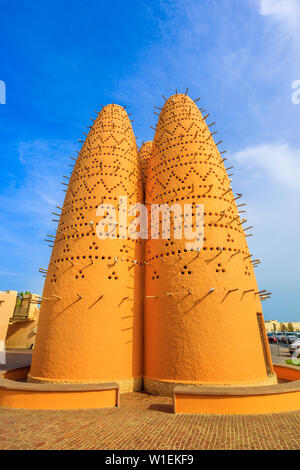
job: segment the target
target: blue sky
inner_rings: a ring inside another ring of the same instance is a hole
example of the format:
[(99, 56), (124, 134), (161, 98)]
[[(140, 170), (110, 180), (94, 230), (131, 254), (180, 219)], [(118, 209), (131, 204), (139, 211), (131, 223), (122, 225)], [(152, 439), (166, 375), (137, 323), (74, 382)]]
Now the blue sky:
[(300, 79), (300, 38), (298, 31), (300, 20), (300, 2), (296, 0), (180, 0), (159, 1), (45, 0), (41, 2), (33, 0), (0, 0), (1, 18), (0, 42), (1, 46), (0, 79), (6, 83), (7, 103), (0, 106), (0, 144), (1, 154), (0, 214), (0, 290), (29, 290), (41, 293), (43, 284), (38, 268), (47, 266), (50, 254), (45, 235), (54, 231), (51, 212), (63, 199), (61, 176), (70, 170), (68, 157), (79, 149), (78, 140), (96, 109), (113, 101), (126, 106), (131, 113), (138, 144), (153, 137), (151, 126), (157, 122), (152, 108), (163, 103), (162, 95), (171, 95), (176, 88), (182, 92), (188, 87), (191, 98), (201, 97), (201, 103), (210, 113), (235, 169), (233, 180), (233, 191), (244, 193), (248, 221), (255, 226), (253, 239), (249, 239), (250, 251), (263, 262), (256, 270), (259, 287), (273, 292), (272, 299), (263, 303), (265, 318), (300, 321), (300, 258), (298, 246), (300, 228), (299, 215), (300, 187), (300, 106), (292, 103), (292, 82)]

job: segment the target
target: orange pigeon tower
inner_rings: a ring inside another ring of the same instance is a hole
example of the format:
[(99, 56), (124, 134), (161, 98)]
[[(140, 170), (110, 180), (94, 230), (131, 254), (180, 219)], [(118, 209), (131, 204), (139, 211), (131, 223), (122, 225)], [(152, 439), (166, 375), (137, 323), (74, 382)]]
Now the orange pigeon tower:
[(152, 141), (148, 141), (143, 143), (139, 151), (139, 160), (141, 168), (141, 173), (144, 180), (145, 181), (146, 181), (147, 171), (152, 149)]
[[(184, 204), (192, 204), (193, 220), (196, 213), (196, 203), (204, 206), (204, 245), (200, 251), (187, 249), (186, 240), (174, 237), (176, 217), (171, 210), (171, 235), (169, 239), (160, 238), (165, 232), (164, 219), (159, 221), (160, 239), (148, 239), (146, 243), (145, 316), (145, 358), (144, 387), (148, 393), (169, 395), (176, 384), (183, 384), (192, 386), (247, 386), (268, 384), (276, 382), (263, 320), (260, 298), (253, 267), (253, 258), (248, 249), (247, 237), (251, 235), (251, 227), (242, 214), (243, 205), (240, 195), (233, 195), (224, 153), (217, 150), (221, 142), (214, 143), (212, 124), (207, 124), (208, 115), (202, 115), (197, 106), (189, 97), (183, 94), (176, 94), (167, 100), (161, 111), (154, 138), (146, 185), (146, 201), (151, 204), (178, 204), (182, 212)], [(190, 228), (190, 221), (184, 220), (184, 228)]]
[[(121, 391), (140, 390), (142, 382), (142, 326), (143, 284), (142, 245), (141, 240), (132, 240), (124, 231), (127, 224), (127, 204), (140, 203), (142, 196), (142, 185), (138, 162), (138, 152), (130, 120), (124, 109), (117, 105), (107, 105), (97, 116), (80, 151), (70, 178), (65, 178), (66, 194), (55, 237), (47, 236), (53, 239), (53, 249), (46, 277), (35, 348), (29, 377), (29, 381), (48, 382), (119, 382)], [(101, 239), (97, 236), (99, 216), (106, 216), (106, 207), (109, 211), (106, 232), (113, 238)], [(102, 212), (96, 209), (100, 206), (104, 208)], [(119, 220), (114, 215), (114, 211), (119, 214)], [(128, 201), (123, 200), (122, 196), (127, 196)]]

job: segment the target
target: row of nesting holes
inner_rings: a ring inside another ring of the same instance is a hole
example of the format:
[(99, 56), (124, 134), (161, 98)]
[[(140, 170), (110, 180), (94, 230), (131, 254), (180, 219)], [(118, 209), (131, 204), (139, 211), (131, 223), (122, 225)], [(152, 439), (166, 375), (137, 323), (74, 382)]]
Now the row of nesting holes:
[[(207, 198), (212, 199), (210, 198), (217, 199), (218, 199), (228, 203), (228, 204), (232, 204), (233, 201), (231, 201), (227, 199), (221, 197), (215, 196), (205, 195), (201, 195), (197, 194), (199, 195), (193, 195), (191, 196), (187, 195), (180, 198), (172, 199), (171, 198), (170, 202), (178, 202), (181, 200), (189, 199), (202, 198)], [(158, 196), (157, 197), (158, 199)]]
[[(169, 171), (169, 176), (166, 183), (167, 184), (174, 180), (174, 177), (180, 182), (184, 185), (187, 179), (191, 179), (190, 175), (195, 176), (195, 174), (198, 178), (198, 180), (202, 180), (204, 183), (211, 176), (213, 179), (215, 176), (218, 181), (223, 187), (218, 187), (218, 188), (221, 192), (224, 186), (224, 185), (220, 178), (214, 171), (210, 170), (204, 175), (201, 174), (193, 168), (189, 168), (191, 169), (186, 173), (184, 177), (179, 177), (181, 176), (177, 175), (172, 171), (171, 174)], [(157, 174), (154, 182), (153, 187), (153, 188), (158, 184), (162, 185), (162, 183), (158, 180), (158, 176)], [(195, 185), (198, 187), (202, 187), (206, 188), (208, 186), (204, 185)], [(184, 188), (180, 187), (175, 189), (178, 191), (184, 190)], [(161, 173), (159, 174), (163, 173), (165, 172), (159, 172)], [(173, 191), (169, 191), (169, 193), (171, 192)], [(162, 194), (166, 194), (166, 191), (165, 193)], [(224, 176), (223, 179), (224, 181)]]
[[(159, 256), (158, 254), (151, 257), (147, 259), (147, 262), (152, 261), (156, 258), (157, 259), (159, 259), (161, 257), (179, 254), (189, 251), (186, 249), (182, 250), (179, 250), (170, 252), (162, 253)], [(240, 251), (240, 253), (245, 255), (249, 254), (247, 252), (242, 250), (238, 250), (235, 248), (231, 248), (223, 247), (223, 251), (224, 251), (228, 250), (229, 252), (233, 251), (234, 252)], [(205, 251), (207, 250), (212, 251), (216, 249), (218, 252), (220, 249), (219, 247), (213, 248), (215, 247), (203, 247), (204, 252)]]
[[(65, 240), (73, 239), (75, 238), (79, 239), (79, 237), (82, 238), (86, 236), (90, 236), (90, 233), (92, 236), (96, 236), (95, 235), (94, 231), (93, 233), (87, 232), (86, 234), (82, 233), (81, 235), (79, 234), (68, 235), (64, 237), (62, 237), (56, 240), (56, 243), (59, 243), (64, 241)], [(123, 239), (130, 240), (132, 239), (125, 236), (125, 235), (120, 237), (120, 236), (117, 232), (116, 237), (116, 239), (125, 240)], [(142, 243), (142, 240), (134, 239), (136, 240), (132, 240), (133, 243), (140, 244)]]
[[(111, 274), (110, 276), (109, 274), (107, 278), (110, 280), (117, 280), (119, 279), (117, 274), (114, 270)], [(86, 275), (82, 274), (82, 272), (80, 269), (79, 274), (82, 276), (76, 275), (75, 274), (75, 278), (78, 279), (81, 277), (82, 278), (86, 277), (84, 276)]]
[[(215, 227), (225, 228), (236, 231), (239, 233), (243, 233), (244, 232), (240, 229), (233, 227), (229, 226), (231, 225), (218, 224), (214, 224), (208, 223), (210, 224), (204, 224), (204, 226)], [(159, 222), (159, 226), (162, 226), (166, 219), (163, 220), (163, 222), (160, 218)], [(192, 223), (190, 226), (185, 225), (186, 228), (191, 228), (193, 227)], [(176, 216), (173, 218), (175, 219), (178, 217)], [(196, 224), (197, 227), (200, 225)], [(196, 214), (191, 214), (194, 215)], [(164, 235), (164, 230), (163, 233)], [(229, 234), (228, 236), (230, 236)], [(155, 226), (156, 228), (156, 225)]]
[[(178, 145), (189, 144), (192, 142), (190, 141), (184, 141), (186, 142), (181, 141), (179, 142), (177, 142), (171, 145), (164, 146), (164, 148), (160, 150), (159, 148), (157, 152), (159, 156), (159, 154), (164, 154), (167, 150), (172, 149), (176, 147), (178, 147)], [(191, 143), (195, 144), (196, 140), (199, 145), (199, 146), (201, 150), (201, 144), (205, 144), (206, 149), (208, 145), (214, 152), (216, 149), (215, 145), (211, 144), (209, 141), (205, 142), (206, 141), (200, 141), (200, 143), (197, 139)], [(217, 164), (210, 163), (210, 165), (213, 165), (218, 166)], [(219, 156), (215, 157), (213, 158), (219, 158), (217, 157)], [(203, 162), (198, 162), (201, 163)]]
[[(156, 169), (163, 165), (162, 163), (158, 164), (156, 167), (152, 168), (152, 170), (155, 174), (153, 176), (150, 180), (167, 171), (170, 171), (175, 168), (178, 168), (178, 166), (182, 167), (183, 166), (192, 165), (196, 162), (192, 160), (184, 163), (182, 162), (175, 165), (171, 165), (170, 167), (166, 167), (164, 166), (162, 170), (159, 171)], [(224, 168), (220, 166), (220, 162), (219, 164), (215, 164), (211, 162), (210, 163), (211, 157), (206, 163), (205, 159), (204, 161), (197, 162), (197, 166), (199, 164), (207, 164), (211, 167), (214, 166), (219, 168), (223, 174), (222, 176), (228, 176), (225, 169), (225, 171), (224, 172)], [(185, 156), (181, 157), (185, 159)], [(191, 167), (192, 170), (195, 167)], [(207, 156), (207, 154), (204, 155)]]
[[(109, 146), (102, 143), (100, 144), (98, 143), (94, 145), (96, 146), (91, 146), (87, 147), (87, 151), (88, 151), (87, 155), (85, 155), (85, 148), (80, 151), (79, 156), (80, 161), (90, 158), (92, 158), (91, 153), (93, 150), (98, 155), (99, 150), (100, 152), (100, 157), (105, 155), (112, 156), (111, 152), (106, 152), (102, 151), (102, 148), (109, 148), (109, 147), (113, 148), (115, 146)], [(132, 164), (136, 165), (136, 161), (129, 158), (128, 158), (127, 154), (116, 154), (116, 151), (121, 151), (125, 153), (126, 149), (119, 148), (115, 148), (113, 156), (117, 158), (120, 158), (120, 161), (126, 160)], [(129, 149), (128, 152), (132, 152), (135, 150), (133, 149)], [(100, 151), (99, 146), (99, 144), (101, 149)]]
[[(79, 181), (79, 180), (89, 178), (96, 176), (113, 176), (118, 177), (120, 176), (119, 171), (120, 170), (122, 170), (131, 174), (132, 173), (132, 169), (130, 172), (130, 169), (126, 170), (126, 168), (118, 168), (118, 174), (117, 171), (114, 173), (106, 173), (99, 171), (95, 173), (91, 173), (85, 174), (72, 178), (72, 184)], [(127, 180), (131, 181), (128, 176), (122, 175), (123, 180)], [(81, 184), (80, 187), (82, 186)]]
[[(87, 259), (103, 260), (107, 259), (108, 260), (112, 260), (112, 257), (110, 256), (97, 256), (99, 255), (94, 256), (90, 255), (88, 256), (82, 255), (84, 256), (75, 256), (77, 257), (72, 256), (64, 258), (58, 258), (53, 261), (55, 263), (60, 263), (62, 262), (71, 260), (72, 261), (76, 259), (78, 260), (82, 259), (83, 260)], [(129, 258), (124, 258), (124, 261), (132, 263), (133, 261), (133, 259)], [(143, 263), (137, 263), (137, 265), (142, 266), (143, 266)]]

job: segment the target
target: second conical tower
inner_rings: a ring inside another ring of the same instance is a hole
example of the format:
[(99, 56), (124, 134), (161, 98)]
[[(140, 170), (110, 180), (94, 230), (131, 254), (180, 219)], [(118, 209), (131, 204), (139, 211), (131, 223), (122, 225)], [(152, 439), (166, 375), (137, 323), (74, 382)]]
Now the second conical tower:
[[(151, 205), (158, 204), (177, 205), (177, 212), (171, 212), (171, 234), (168, 239), (167, 218), (164, 214), (160, 220), (152, 220), (153, 231), (160, 231), (159, 239), (150, 238), (146, 244), (145, 341), (145, 388), (149, 393), (170, 394), (175, 385), (186, 384), (193, 386), (222, 386), (267, 384), (275, 381), (263, 319), (260, 299), (246, 237), (249, 233), (237, 205), (240, 195), (234, 196), (225, 166), (225, 159), (214, 140), (211, 125), (206, 125), (207, 115), (202, 115), (195, 103), (187, 95), (177, 94), (167, 100), (162, 109), (155, 133), (149, 165), (146, 187), (146, 202)], [(197, 205), (203, 206), (204, 216), (204, 244), (201, 248), (201, 218), (194, 242), (200, 242), (199, 248), (191, 251), (186, 239), (174, 235), (185, 204), (190, 204), (192, 208), (191, 218), (182, 219), (182, 228), (188, 230), (195, 224)]]

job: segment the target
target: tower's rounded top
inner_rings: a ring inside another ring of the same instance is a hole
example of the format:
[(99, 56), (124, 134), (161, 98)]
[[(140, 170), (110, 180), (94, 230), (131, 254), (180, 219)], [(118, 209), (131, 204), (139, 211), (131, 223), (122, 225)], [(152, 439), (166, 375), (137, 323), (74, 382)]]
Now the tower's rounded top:
[(168, 99), (164, 98), (165, 100), (165, 102), (162, 108), (162, 110), (165, 110), (166, 108), (175, 104), (176, 105), (190, 105), (193, 103), (194, 105), (194, 102), (188, 95), (180, 93), (179, 93), (171, 95)]
[(112, 116), (119, 117), (123, 119), (124, 119), (125, 115), (129, 121), (129, 117), (126, 111), (125, 107), (121, 107), (123, 106), (113, 103), (112, 104), (108, 104), (102, 107), (101, 111), (99, 111), (98, 116), (103, 119), (106, 118), (111, 118)]
[(159, 123), (163, 124), (164, 120), (169, 119), (173, 120), (180, 116), (186, 118), (196, 118), (202, 119), (201, 113), (197, 105), (188, 95), (180, 93), (171, 95), (167, 100), (164, 96), (165, 102), (160, 113), (159, 119)]
[(143, 142), (142, 146), (140, 148), (139, 152), (139, 156), (141, 160), (146, 158), (150, 158), (151, 150), (152, 150), (152, 146), (153, 142), (151, 141), (146, 141), (148, 142)]

